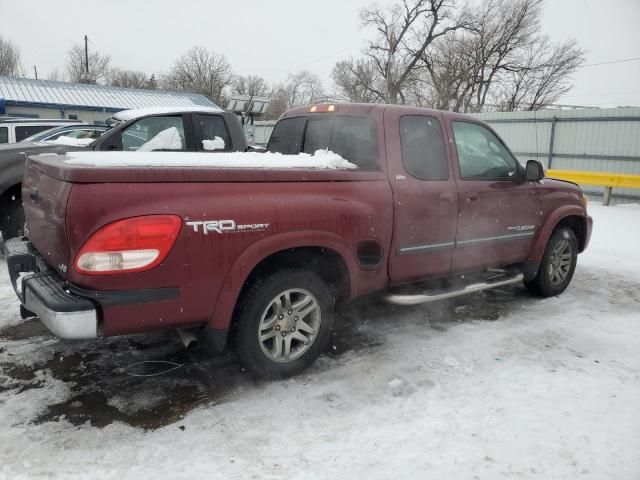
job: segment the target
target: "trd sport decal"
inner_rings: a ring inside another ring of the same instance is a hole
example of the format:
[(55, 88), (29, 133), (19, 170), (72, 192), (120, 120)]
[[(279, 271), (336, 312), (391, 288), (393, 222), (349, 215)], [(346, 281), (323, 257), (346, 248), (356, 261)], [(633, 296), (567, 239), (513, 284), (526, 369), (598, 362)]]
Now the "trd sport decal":
[(254, 232), (267, 230), (271, 224), (237, 224), (235, 220), (216, 220), (214, 221), (206, 221), (186, 222), (186, 225), (193, 228), (195, 233), (202, 233), (207, 236), (211, 232), (219, 234), (249, 231)]

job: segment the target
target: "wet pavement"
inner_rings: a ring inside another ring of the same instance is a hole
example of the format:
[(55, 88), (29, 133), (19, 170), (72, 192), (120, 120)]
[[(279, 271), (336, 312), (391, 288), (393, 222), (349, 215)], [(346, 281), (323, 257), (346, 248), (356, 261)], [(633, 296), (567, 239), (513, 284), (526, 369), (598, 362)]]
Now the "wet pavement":
[[(117, 421), (145, 429), (154, 429), (177, 422), (192, 409), (205, 405), (210, 407), (239, 398), (246, 389), (260, 388), (261, 382), (253, 379), (235, 362), (232, 355), (212, 356), (202, 349), (185, 350), (175, 332), (97, 340), (90, 342), (64, 342), (55, 340), (38, 320), (29, 320), (0, 332), (0, 353), (11, 350), (12, 342), (31, 345), (41, 343), (48, 352), (44, 360), (27, 365), (5, 354), (0, 362), (0, 392), (12, 391), (16, 394), (25, 390), (41, 388), (48, 377), (56, 379), (70, 386), (71, 394), (64, 402), (50, 405), (32, 421), (40, 423), (65, 419), (75, 425), (90, 424), (100, 428)], [(322, 359), (305, 374), (312, 378), (314, 371), (333, 368), (348, 355), (373, 356), (397, 328), (420, 326), (425, 335), (436, 335), (458, 324), (473, 321), (495, 321), (534, 300), (520, 287), (509, 287), (417, 307), (402, 307), (383, 304), (376, 295), (360, 299), (339, 310), (329, 345)]]

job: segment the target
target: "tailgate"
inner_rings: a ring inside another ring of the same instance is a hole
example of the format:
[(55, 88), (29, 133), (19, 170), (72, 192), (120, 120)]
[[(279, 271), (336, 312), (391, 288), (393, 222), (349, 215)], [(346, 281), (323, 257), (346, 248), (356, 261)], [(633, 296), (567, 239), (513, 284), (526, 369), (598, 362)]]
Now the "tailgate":
[(27, 227), (26, 231), (29, 239), (45, 260), (65, 278), (67, 273), (69, 254), (69, 248), (67, 240), (65, 218), (66, 204), (73, 184), (48, 175), (35, 158), (31, 157), (27, 160), (22, 187), (22, 197)]

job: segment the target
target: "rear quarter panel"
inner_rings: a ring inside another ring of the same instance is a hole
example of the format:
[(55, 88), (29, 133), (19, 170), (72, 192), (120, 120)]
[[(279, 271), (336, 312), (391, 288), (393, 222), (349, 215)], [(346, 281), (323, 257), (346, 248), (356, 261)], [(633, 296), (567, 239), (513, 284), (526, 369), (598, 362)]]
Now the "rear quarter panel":
[[(359, 238), (377, 238), (385, 248), (391, 243), (392, 205), (389, 184), (381, 178), (376, 181), (194, 183), (142, 183), (78, 184), (73, 187), (68, 204), (67, 223), (70, 251), (70, 264), (86, 239), (103, 225), (122, 218), (153, 214), (175, 214), (183, 218), (183, 226), (174, 247), (164, 262), (154, 269), (146, 272), (108, 276), (84, 276), (69, 267), (69, 280), (84, 288), (100, 290), (132, 290), (144, 288), (179, 287), (181, 292), (177, 299), (143, 305), (107, 308), (103, 313), (103, 334), (108, 335), (126, 334), (161, 328), (189, 326), (208, 323), (216, 328), (227, 328), (238, 295), (248, 275), (257, 263), (272, 253), (299, 246), (319, 246), (335, 250), (342, 256), (349, 269), (352, 296), (385, 286), (387, 267), (385, 250), (383, 263), (375, 270), (369, 271), (359, 268), (353, 246)], [(265, 230), (203, 234), (201, 227), (197, 232), (185, 222), (233, 220), (238, 224), (269, 224)]]

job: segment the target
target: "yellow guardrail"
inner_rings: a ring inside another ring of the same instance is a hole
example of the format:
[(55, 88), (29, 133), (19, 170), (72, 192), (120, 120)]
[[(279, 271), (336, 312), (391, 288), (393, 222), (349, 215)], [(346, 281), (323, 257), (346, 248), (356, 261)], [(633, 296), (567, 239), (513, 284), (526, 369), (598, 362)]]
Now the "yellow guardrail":
[(587, 172), (564, 170), (559, 170), (551, 169), (546, 172), (546, 176), (550, 178), (554, 178), (571, 181), (580, 184), (617, 188), (640, 188), (640, 175), (620, 174), (615, 173), (593, 172)]
[(551, 169), (546, 172), (547, 177), (570, 181), (582, 185), (589, 185), (605, 187), (603, 201), (603, 205), (609, 205), (613, 188), (640, 188), (640, 175), (623, 174), (600, 172), (586, 172), (566, 170), (559, 170)]

